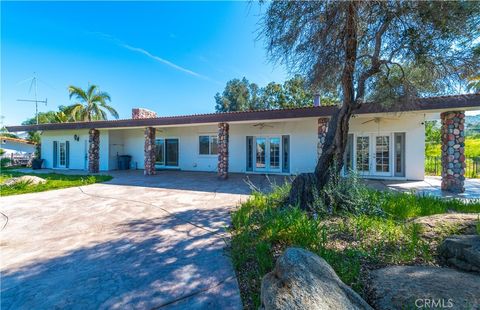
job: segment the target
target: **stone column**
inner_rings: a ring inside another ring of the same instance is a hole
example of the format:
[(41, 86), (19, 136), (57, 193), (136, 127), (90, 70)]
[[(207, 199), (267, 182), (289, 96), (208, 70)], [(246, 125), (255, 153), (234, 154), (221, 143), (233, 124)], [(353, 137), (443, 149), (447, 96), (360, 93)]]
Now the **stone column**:
[(460, 193), (464, 192), (465, 169), (466, 165), (465, 163), (464, 146), (465, 148), (464, 119), (465, 115), (463, 111), (449, 111), (441, 114), (441, 118), (442, 126), (441, 130), (442, 148), (442, 181), (441, 188), (444, 190), (456, 193)]
[(229, 153), (228, 155), (229, 133), (229, 123), (219, 123), (218, 126), (218, 174), (219, 178), (224, 179), (228, 178), (228, 160)]
[(155, 136), (156, 132), (155, 128), (151, 127), (147, 127), (146, 129), (145, 127), (145, 133), (144, 156), (144, 175), (153, 175), (156, 173), (155, 168)]
[(318, 137), (317, 150), (317, 154), (318, 158), (320, 158), (323, 152), (323, 145), (324, 145), (328, 129), (328, 126), (329, 118), (319, 118), (318, 121)]
[(88, 163), (88, 171), (91, 173), (98, 173), (99, 171), (99, 149), (100, 139), (99, 130), (95, 129), (90, 129), (89, 132), (89, 142)]

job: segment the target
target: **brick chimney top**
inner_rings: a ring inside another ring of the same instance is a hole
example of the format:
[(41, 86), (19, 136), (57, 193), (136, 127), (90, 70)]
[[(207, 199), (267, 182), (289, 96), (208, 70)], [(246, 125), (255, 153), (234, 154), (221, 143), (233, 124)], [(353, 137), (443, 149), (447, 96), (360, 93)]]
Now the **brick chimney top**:
[(156, 118), (157, 116), (156, 112), (147, 109), (141, 108), (133, 108), (132, 111), (132, 119), (139, 119), (152, 118)]
[(318, 93), (314, 95), (314, 98), (313, 103), (314, 107), (319, 107), (321, 104), (320, 93), (319, 95)]

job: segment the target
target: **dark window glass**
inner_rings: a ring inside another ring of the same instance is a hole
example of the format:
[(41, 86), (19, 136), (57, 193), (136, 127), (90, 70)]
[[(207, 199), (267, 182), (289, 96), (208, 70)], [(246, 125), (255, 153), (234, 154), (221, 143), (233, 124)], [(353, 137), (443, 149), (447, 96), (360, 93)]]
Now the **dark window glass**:
[(209, 136), (200, 136), (199, 139), (199, 154), (202, 155), (209, 155), (209, 147), (210, 149), (209, 142)]
[(156, 148), (155, 149), (155, 158), (156, 164), (160, 165), (164, 165), (165, 163), (164, 155), (165, 153), (165, 148), (164, 139), (157, 139), (155, 143)]
[(282, 172), (289, 172), (289, 136), (287, 135), (283, 135), (285, 136), (282, 136), (283, 158)]
[(211, 136), (210, 139), (211, 143), (210, 144), (210, 153), (211, 155), (215, 155), (218, 154), (218, 140), (217, 136)]
[(251, 136), (247, 136), (246, 139), (246, 149), (247, 167), (246, 171), (252, 171), (253, 169), (253, 137)]

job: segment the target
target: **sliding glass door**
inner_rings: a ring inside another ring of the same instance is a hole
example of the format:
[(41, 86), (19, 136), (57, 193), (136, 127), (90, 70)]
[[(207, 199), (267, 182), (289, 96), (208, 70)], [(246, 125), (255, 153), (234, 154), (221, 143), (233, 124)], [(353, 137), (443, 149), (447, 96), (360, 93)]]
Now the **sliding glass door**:
[(175, 138), (162, 138), (160, 139), (156, 139), (156, 148), (155, 152), (156, 162), (156, 166), (163, 167), (178, 167), (179, 163), (179, 140)]

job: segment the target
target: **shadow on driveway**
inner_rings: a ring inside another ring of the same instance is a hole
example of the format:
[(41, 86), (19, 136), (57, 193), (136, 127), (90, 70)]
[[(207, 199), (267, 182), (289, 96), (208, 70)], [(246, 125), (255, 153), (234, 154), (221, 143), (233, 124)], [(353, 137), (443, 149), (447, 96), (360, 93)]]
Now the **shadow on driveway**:
[(21, 267), (2, 270), (1, 309), (101, 308), (160, 308), (165, 309), (242, 308), (235, 277), (229, 259), (225, 256), (222, 230), (203, 229), (187, 223), (182, 219), (196, 218), (196, 222), (207, 227), (209, 223), (225, 218), (222, 209), (200, 211), (188, 210), (165, 216), (153, 218), (135, 219), (122, 222), (112, 227), (117, 238), (89, 246), (81, 247), (54, 258), (35, 261)]

